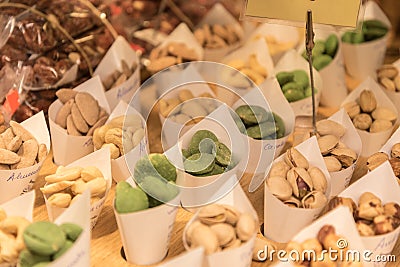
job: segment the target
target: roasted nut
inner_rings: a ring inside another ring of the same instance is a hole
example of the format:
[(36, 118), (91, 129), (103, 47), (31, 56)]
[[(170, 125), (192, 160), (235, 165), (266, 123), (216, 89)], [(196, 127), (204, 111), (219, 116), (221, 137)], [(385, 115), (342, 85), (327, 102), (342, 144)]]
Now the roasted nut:
[(357, 154), (352, 149), (346, 148), (336, 148), (330, 152), (333, 155), (340, 161), (344, 168), (347, 168), (351, 166), (355, 162), (357, 158)]
[(382, 66), (377, 70), (377, 74), (378, 78), (381, 78), (385, 77), (390, 79), (394, 79), (399, 73), (397, 69), (394, 65), (390, 64), (386, 64)]
[(325, 176), (322, 171), (318, 168), (313, 166), (308, 169), (308, 172), (311, 178), (314, 190), (320, 191), (324, 193), (325, 193), (327, 189), (327, 181)]
[(193, 229), (192, 232), (190, 240), (191, 240), (191, 247), (194, 248), (200, 246), (204, 247), (206, 255), (207, 254), (211, 254), (218, 251), (219, 247), (219, 243), (218, 238), (214, 232), (208, 227), (204, 225), (200, 224)]
[(365, 130), (369, 129), (372, 123), (372, 119), (370, 115), (365, 113), (363, 113), (356, 115), (353, 119), (353, 123), (355, 127), (361, 130)]
[(98, 102), (91, 94), (84, 92), (78, 92), (75, 97), (75, 102), (80, 112), (87, 123), (88, 125), (92, 126), (97, 122), (99, 118), (100, 108)]
[(356, 224), (357, 229), (360, 235), (363, 236), (373, 236), (375, 234), (373, 228), (369, 225), (362, 221), (357, 221)]
[(272, 194), (278, 198), (279, 199), (284, 201), (289, 199), (292, 195), (293, 191), (292, 192), (292, 187), (289, 182), (284, 178), (286, 177), (276, 176), (272, 176), (267, 179), (267, 185)]
[(70, 205), (71, 199), (71, 195), (67, 193), (55, 193), (48, 198), (48, 202), (52, 205), (61, 208), (66, 208)]
[(287, 175), (287, 180), (292, 188), (294, 197), (303, 198), (309, 191), (313, 190), (313, 185), (312, 180), (309, 174), (306, 169), (298, 167), (297, 167), (290, 169)]
[(238, 238), (244, 242), (248, 240), (255, 234), (257, 230), (255, 220), (253, 216), (251, 214), (247, 213), (242, 213), (239, 218), (236, 227), (236, 231)]
[(324, 193), (320, 191), (312, 191), (302, 198), (302, 205), (304, 208), (315, 209), (324, 207), (328, 200), (327, 199)]
[(370, 127), (370, 131), (371, 133), (375, 133), (389, 130), (391, 129), (393, 125), (391, 121), (388, 120), (378, 119), (374, 121), (373, 122)]
[(389, 160), (389, 156), (386, 153), (382, 152), (378, 152), (372, 155), (367, 159), (367, 164), (366, 162), (367, 167), (370, 171), (374, 170), (376, 168), (386, 161)]
[(342, 165), (339, 160), (335, 157), (331, 156), (326, 156), (325, 158), (324, 156), (324, 161), (327, 168), (329, 172), (336, 172), (341, 170), (342, 169)]
[(281, 177), (286, 178), (287, 173), (290, 169), (290, 168), (284, 161), (280, 161), (275, 163), (274, 163), (271, 168), (269, 174), (270, 177), (274, 176), (278, 176)]
[(351, 119), (354, 119), (355, 116), (359, 114), (361, 110), (359, 105), (354, 101), (352, 101), (345, 104), (344, 104), (343, 108), (344, 108)]
[(342, 137), (345, 134), (346, 130), (342, 125), (334, 121), (325, 119), (326, 120), (321, 120), (316, 123), (317, 130), (318, 132), (321, 136), (328, 135), (333, 135), (337, 137), (338, 138)]
[(211, 204), (213, 205), (208, 205), (202, 208), (199, 212), (198, 216), (200, 221), (205, 224), (210, 225), (217, 223), (220, 223), (225, 222), (226, 218), (225, 208), (222, 206), (218, 204)]
[(377, 102), (375, 96), (373, 92), (368, 90), (363, 90), (360, 95), (359, 98), (359, 103), (362, 111), (367, 113), (371, 112), (375, 110), (377, 106)]
[(394, 144), (391, 150), (391, 156), (392, 158), (396, 158), (400, 159), (400, 143), (395, 143), (397, 144)]
[(263, 250), (263, 253), (267, 253), (267, 251), (275, 250), (277, 249), (277, 246), (264, 238), (258, 237), (256, 237), (253, 250), (252, 259), (255, 261), (262, 261), (263, 258), (267, 259), (267, 255), (263, 254), (260, 255), (261, 257), (262, 258), (259, 257), (259, 251)]
[(225, 246), (236, 239), (236, 234), (235, 230), (232, 225), (225, 223), (218, 223), (210, 226), (210, 229), (215, 233), (217, 237), (219, 242), (219, 246), (225, 247)]
[(356, 203), (350, 198), (336, 196), (330, 200), (328, 204), (328, 210), (332, 210), (338, 206), (342, 205), (348, 207), (349, 209), (352, 214), (356, 211), (357, 207)]

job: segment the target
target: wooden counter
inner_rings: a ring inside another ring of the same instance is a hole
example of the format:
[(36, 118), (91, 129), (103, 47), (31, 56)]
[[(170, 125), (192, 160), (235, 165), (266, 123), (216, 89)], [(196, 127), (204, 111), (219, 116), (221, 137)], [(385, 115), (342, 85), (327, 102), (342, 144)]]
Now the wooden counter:
[[(115, 183), (114, 183), (97, 223), (92, 232), (91, 251), (91, 266), (99, 267), (108, 266), (116, 266), (120, 267), (129, 266), (136, 266), (126, 262), (120, 254), (122, 245), (112, 207), (112, 203), (115, 191)], [(56, 167), (52, 162), (52, 158), (50, 154), (45, 162), (34, 187), (36, 191), (36, 199), (34, 213), (34, 220), (48, 220), (47, 213), (43, 197), (38, 188), (44, 185), (44, 176), (55, 172)], [(186, 222), (190, 219), (193, 214), (188, 212), (181, 208), (178, 212), (168, 254), (166, 260), (178, 255), (184, 251), (182, 240), (182, 235)], [(261, 223), (263, 220), (263, 208), (264, 198), (262, 185), (258, 190), (253, 193), (248, 193), (247, 190), (251, 175), (245, 175), (241, 180), (241, 184), (257, 212)], [(159, 140), (159, 133), (152, 131), (149, 136), (150, 148), (152, 152), (162, 152)], [(365, 159), (360, 159), (352, 180), (353, 182), (366, 173)], [(398, 241), (395, 247), (394, 251), (399, 263), (388, 263), (387, 266), (400, 266), (400, 242)], [(334, 113), (334, 110), (320, 107), (319, 112), (322, 117), (327, 117)], [(159, 122), (158, 117), (150, 117), (150, 123), (154, 123), (155, 128)], [(266, 266), (268, 263), (259, 263), (253, 262), (251, 267)], [(284, 245), (279, 245), (280, 249)]]

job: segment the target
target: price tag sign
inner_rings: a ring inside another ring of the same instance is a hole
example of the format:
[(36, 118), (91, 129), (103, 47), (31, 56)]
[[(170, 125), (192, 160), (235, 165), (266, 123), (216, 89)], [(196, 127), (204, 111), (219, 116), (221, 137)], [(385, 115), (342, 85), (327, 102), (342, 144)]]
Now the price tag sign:
[(361, 4), (361, 0), (279, 0), (246, 0), (244, 16), (256, 19), (267, 19), (286, 20), (298, 22), (304, 22), (306, 17), (307, 10), (311, 10), (313, 15), (313, 22), (320, 24), (327, 24), (339, 26), (356, 28)]

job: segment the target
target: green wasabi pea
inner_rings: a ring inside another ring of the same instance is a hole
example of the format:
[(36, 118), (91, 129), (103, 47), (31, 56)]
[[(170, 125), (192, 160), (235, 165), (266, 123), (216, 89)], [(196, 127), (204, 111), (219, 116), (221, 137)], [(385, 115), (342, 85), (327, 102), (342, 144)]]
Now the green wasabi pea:
[(115, 208), (118, 213), (129, 213), (138, 211), (146, 209), (149, 207), (149, 202), (146, 193), (142, 191), (139, 187), (133, 188), (130, 184), (125, 181), (119, 181), (116, 187), (115, 198)]
[(363, 28), (375, 28), (387, 30), (388, 28), (382, 21), (373, 19), (369, 19), (371, 20), (365, 20), (363, 23)]
[(213, 170), (212, 170), (210, 175), (216, 175), (221, 174), (225, 172), (225, 168), (217, 164), (215, 164)]
[(294, 78), (294, 74), (291, 72), (282, 71), (282, 72), (277, 73), (276, 76), (277, 80), (281, 87), (285, 84), (289, 82), (292, 82)]
[[(197, 153), (200, 153), (200, 147), (202, 148), (202, 153), (211, 153), (214, 146), (213, 142), (217, 142), (219, 140), (218, 139), (215, 135), (215, 134), (207, 130), (199, 130), (193, 135), (188, 147), (189, 151), (190, 151), (191, 155), (193, 155)], [(206, 140), (202, 143), (201, 147), (200, 143), (204, 140)]]
[(182, 149), (182, 155), (184, 158), (185, 159), (191, 156), (191, 154), (189, 150), (190, 149)]
[(332, 57), (328, 55), (321, 55), (317, 57), (313, 60), (313, 65), (315, 69), (319, 71), (328, 65), (332, 62)]
[(342, 42), (348, 43), (352, 43), (353, 35), (353, 33), (351, 32), (345, 32), (342, 36)]
[(64, 246), (66, 240), (66, 235), (59, 226), (53, 223), (45, 221), (39, 221), (31, 224), (27, 226), (23, 233), (23, 237), (26, 248), (33, 253), (38, 255), (47, 256), (53, 255), (55, 253)]
[(282, 90), (284, 92), (285, 92), (290, 89), (299, 90), (303, 90), (303, 85), (297, 82), (290, 82), (283, 85)]
[(72, 247), (74, 243), (72, 241), (68, 240), (67, 240), (62, 248), (53, 255), (53, 260), (55, 260), (60, 257)]
[[(305, 91), (305, 97), (309, 97), (312, 96), (312, 90), (310, 85)], [(317, 88), (314, 88), (315, 92), (316, 95), (318, 91)]]
[(356, 44), (372, 41), (381, 38), (387, 34), (388, 30), (389, 30), (387, 25), (386, 25), (382, 22), (378, 20), (367, 20), (363, 22), (361, 31), (349, 31), (343, 34), (342, 37), (342, 41), (344, 42)]
[(30, 267), (45, 267), (49, 265), (50, 264), (52, 263), (50, 262), (42, 262), (38, 263)]
[(364, 31), (364, 35), (365, 41), (370, 41), (381, 38), (386, 35), (387, 31), (388, 31), (387, 29), (375, 28), (371, 28)]
[(334, 34), (330, 34), (332, 35), (329, 35), (325, 42), (325, 50), (326, 54), (327, 54), (333, 58), (335, 57), (338, 46), (338, 39), (336, 35)]
[(184, 161), (184, 168), (186, 172), (196, 175), (197, 174), (202, 174), (207, 173), (212, 171), (214, 165), (215, 159), (214, 155), (213, 154), (203, 153), (197, 153), (192, 155)]
[(290, 89), (284, 93), (284, 95), (289, 102), (294, 102), (303, 99), (305, 96), (303, 91)]
[(301, 85), (304, 90), (308, 85), (309, 87), (309, 81), (308, 74), (303, 70), (294, 70), (292, 72), (294, 76), (293, 81)]
[(352, 43), (354, 44), (363, 43), (365, 41), (364, 36), (365, 35), (361, 32), (354, 32), (353, 36), (352, 37)]
[(238, 115), (245, 125), (253, 125), (262, 122), (266, 121), (269, 117), (269, 115), (266, 110), (262, 107), (255, 105), (243, 105), (238, 107), (235, 111)]
[(274, 140), (275, 138), (275, 134), (277, 130), (276, 126), (275, 128), (275, 123), (270, 121), (267, 121), (256, 126), (249, 128), (248, 129), (249, 135), (256, 136), (253, 138), (258, 139), (264, 139), (268, 136), (274, 135), (272, 137)]
[(285, 136), (285, 125), (283, 119), (278, 115), (274, 113), (273, 114), (274, 119), (275, 123), (275, 127), (277, 128), (276, 136), (277, 134), (276, 138), (281, 138)]
[(231, 150), (224, 144), (220, 142), (216, 142), (216, 155), (215, 159), (217, 163), (218, 164), (222, 166), (228, 166), (231, 160)]
[(83, 231), (82, 227), (74, 223), (64, 223), (60, 225), (60, 227), (64, 232), (69, 240), (74, 241), (77, 239), (82, 232)]
[(18, 261), (20, 267), (29, 267), (33, 266), (38, 263), (43, 262), (49, 262), (50, 260), (50, 256), (46, 256), (34, 254), (32, 253), (27, 249), (24, 249), (20, 252)]
[(325, 50), (325, 42), (320, 40), (317, 40), (315, 43), (314, 48), (312, 50), (312, 57), (314, 58), (320, 55), (324, 54)]
[(176, 169), (174, 165), (170, 162), (164, 154), (153, 153), (148, 155), (149, 158), (152, 164), (158, 173), (164, 178), (169, 181), (171, 181), (175, 182), (177, 177)]
[(165, 203), (175, 198), (178, 193), (178, 189), (175, 185), (171, 184), (173, 182), (165, 182), (162, 178), (151, 176), (147, 176), (140, 185), (140, 186), (147, 194), (151, 196), (157, 200), (162, 202)]

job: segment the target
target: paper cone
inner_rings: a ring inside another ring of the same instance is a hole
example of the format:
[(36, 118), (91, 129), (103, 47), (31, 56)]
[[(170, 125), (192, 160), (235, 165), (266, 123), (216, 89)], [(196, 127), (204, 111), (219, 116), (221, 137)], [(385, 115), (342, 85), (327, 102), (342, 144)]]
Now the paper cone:
[[(124, 251), (128, 262), (137, 265), (148, 265), (160, 262), (166, 255), (168, 251), (170, 239), (174, 225), (180, 199), (180, 193), (168, 204), (163, 204), (159, 206), (140, 211), (130, 213), (120, 214), (115, 210), (115, 205), (113, 205), (115, 215), (123, 246)], [(130, 181), (131, 185), (134, 181)]]
[(273, 112), (280, 116), (285, 123), (285, 136), (281, 138), (273, 140), (257, 140), (247, 136), (246, 134), (242, 134), (245, 143), (249, 142), (249, 156), (247, 165), (243, 171), (254, 174), (253, 178), (249, 186), (249, 191), (252, 192), (256, 190), (262, 183), (265, 179), (268, 172), (275, 157), (279, 155), (283, 148), (289, 135), (293, 132), (294, 122), (294, 115), (287, 101), (280, 91), (281, 90), (276, 79), (267, 79), (260, 87), (260, 89), (253, 89), (240, 100), (235, 103), (232, 107), (234, 110), (242, 104), (261, 106), (268, 112)]
[[(398, 91), (394, 92), (387, 90), (383, 88), (383, 89), (386, 94), (391, 100), (396, 107), (399, 114), (400, 114), (400, 92)], [(400, 73), (400, 59), (393, 63), (393, 64), (397, 69)]]
[(255, 29), (249, 38), (247, 42), (253, 42), (261, 39), (267, 42), (268, 39), (274, 40), (282, 45), (269, 46), (269, 51), (273, 61), (276, 64), (284, 54), (287, 51), (296, 47), (299, 42), (299, 30), (295, 27), (284, 25), (279, 24), (263, 23)]
[[(209, 267), (217, 267), (224, 266), (237, 267), (241, 267), (250, 266), (252, 259), (252, 253), (256, 236), (255, 232), (251, 239), (244, 243), (239, 247), (226, 250), (208, 255), (205, 256), (206, 266)], [(222, 204), (229, 205), (234, 207), (241, 212), (247, 212), (253, 215), (253, 216), (256, 221), (256, 225), (258, 225), (258, 219), (257, 214), (242, 189), (239, 183), (232, 190), (221, 199), (216, 202), (218, 204)], [(186, 225), (183, 234), (183, 243), (186, 250), (191, 250), (186, 240), (186, 234), (189, 227), (193, 222), (197, 220), (198, 211)]]
[[(66, 165), (92, 152), (94, 148), (93, 145), (92, 136), (76, 136), (68, 135), (66, 129), (64, 129), (54, 122), (58, 112), (62, 105), (61, 101), (57, 100), (51, 104), (48, 111), (51, 137), (54, 160), (55, 164), (60, 165)], [(98, 102), (100, 107), (104, 108), (109, 115), (110, 109), (105, 95), (103, 86), (99, 77), (96, 76), (73, 89), (79, 92), (86, 92), (91, 94)]]
[[(309, 69), (308, 62), (303, 59), (295, 50), (289, 50), (280, 60), (274, 69), (273, 76), (282, 71), (291, 71), (299, 69), (304, 70), (309, 76)], [(299, 116), (304, 115), (308, 116), (312, 115), (312, 100), (311, 96), (297, 101), (289, 103), (291, 106), (295, 115), (295, 116)], [(317, 91), (315, 95), (316, 111), (317, 113), (320, 99), (323, 89), (323, 82), (319, 73), (313, 68), (314, 84)]]
[[(342, 49), (342, 45), (341, 38), (337, 32), (334, 27), (326, 25), (319, 25), (319, 27), (315, 29), (315, 36), (314, 38), (316, 41), (321, 40), (325, 41), (329, 36), (329, 35), (333, 34), (337, 37), (338, 41), (338, 45), (335, 56), (330, 64), (325, 67), (319, 71), (323, 82), (324, 88), (321, 97), (321, 104), (325, 106), (338, 108), (343, 101), (347, 95), (347, 88), (345, 82), (345, 71), (344, 67)], [(303, 43), (297, 51), (301, 54), (305, 51), (305, 47)]]
[(25, 218), (30, 221), (34, 220), (33, 219), (33, 212), (35, 201), (35, 191), (33, 190), (29, 192), (14, 198), (6, 202), (1, 204), (0, 207), (3, 208), (7, 215), (7, 217), (12, 216), (21, 216)]
[(391, 150), (393, 146), (397, 143), (400, 143), (400, 126), (392, 135), (385, 144), (385, 145), (378, 151), (386, 153), (389, 157), (390, 159), (391, 155)]
[[(400, 204), (400, 189), (397, 180), (389, 163), (387, 161), (354, 183), (341, 193), (338, 195), (341, 197), (345, 197), (352, 198), (356, 203), (363, 192), (370, 192), (372, 193), (381, 199), (383, 205), (389, 202), (394, 202)], [(370, 250), (373, 254), (372, 259), (377, 255), (390, 254), (392, 251), (397, 241), (400, 231), (400, 227), (398, 227), (393, 231), (386, 234), (367, 237), (361, 237), (362, 240), (366, 249)]]
[[(273, 196), (265, 182), (264, 201), (264, 235), (273, 240), (281, 243), (285, 243), (292, 239), (298, 231), (310, 224), (313, 220), (317, 218), (323, 209), (323, 207), (315, 209), (294, 208), (287, 206), (280, 200), (274, 196)], [(325, 194), (328, 200), (330, 198), (331, 186), (331, 178), (327, 170), (318, 146), (318, 144), (315, 136), (314, 136), (295, 147), (301, 153), (308, 159), (310, 166), (316, 166), (323, 172), (327, 180), (327, 190)], [(280, 155), (274, 162), (284, 161), (284, 155)]]
[[(0, 204), (5, 202), (31, 190), (41, 168), (43, 163), (43, 161), (28, 167), (19, 169), (11, 170), (0, 170), (0, 189)], [(42, 111), (27, 119), (20, 124), (33, 135), (39, 144), (45, 144), (47, 148), (48, 153), (50, 149), (50, 139), (48, 130), (43, 111)]]
[(138, 57), (135, 51), (131, 47), (124, 37), (118, 36), (101, 61), (95, 70), (94, 75), (99, 75), (102, 82), (106, 79), (117, 70), (122, 72), (122, 68), (121, 61), (124, 59), (130, 68), (134, 64), (138, 64), (134, 72), (124, 83), (105, 92), (105, 94), (109, 104), (111, 111), (118, 104), (121, 99), (128, 103), (140, 85), (140, 65)]
[(91, 238), (90, 219), (89, 211), (90, 209), (90, 192), (86, 190), (80, 199), (55, 220), (55, 223), (59, 225), (63, 223), (74, 223), (82, 227), (83, 231), (78, 238), (74, 243), (72, 247), (59, 258), (48, 265), (46, 265), (50, 267), (69, 266), (73, 267), (90, 266), (90, 242)]
[[(210, 202), (207, 201), (215, 201), (219, 199), (211, 199), (225, 182), (233, 177), (236, 183), (238, 182), (235, 175), (240, 173), (240, 171), (246, 163), (248, 154), (248, 148), (243, 139), (236, 125), (231, 116), (230, 112), (226, 106), (222, 105), (201, 121), (195, 125), (182, 136), (177, 144), (165, 153), (168, 158), (178, 169), (182, 170), (183, 174), (178, 176), (176, 182), (181, 188), (181, 202), (182, 206), (188, 208), (201, 206)], [(223, 174), (203, 177), (197, 177), (183, 171), (183, 157), (180, 149), (187, 148), (194, 133), (203, 129), (208, 130), (214, 133), (220, 142), (224, 143), (232, 151), (232, 159), (237, 163), (234, 167), (228, 171), (224, 172)], [(217, 195), (220, 199), (223, 195)]]
[(189, 266), (194, 267), (203, 267), (204, 255), (204, 248), (200, 247), (193, 250), (183, 253), (180, 255), (158, 266), (161, 267), (185, 267)]
[(216, 3), (207, 13), (201, 21), (197, 26), (199, 29), (202, 25), (207, 24), (212, 25), (216, 24), (227, 25), (233, 25), (236, 31), (236, 32), (240, 33), (242, 40), (232, 45), (222, 48), (212, 49), (204, 48), (204, 60), (216, 62), (220, 62), (223, 57), (232, 51), (236, 49), (241, 46), (243, 39), (244, 33), (243, 29), (236, 19), (232, 16), (230, 12), (226, 10), (222, 4)]
[[(344, 101), (341, 106), (343, 107), (346, 103), (357, 100), (362, 91), (366, 89), (372, 91), (376, 97), (377, 103), (377, 107), (384, 107), (389, 109), (396, 113), (397, 117), (398, 117), (397, 109), (380, 87), (373, 79), (369, 77), (364, 81), (354, 90), (348, 95)], [(362, 130), (357, 129), (357, 131), (360, 136), (362, 143), (362, 149), (361, 156), (368, 157), (379, 150), (386, 142), (393, 131), (394, 125), (391, 128), (385, 131), (376, 133), (372, 133)]]
[(343, 137), (340, 138), (340, 141), (344, 143), (348, 147), (354, 151), (357, 155), (357, 160), (349, 167), (340, 171), (336, 172), (330, 172), (331, 178), (331, 185), (332, 190), (331, 195), (335, 196), (345, 189), (349, 185), (358, 160), (362, 149), (362, 143), (360, 137), (357, 132), (351, 120), (343, 108), (337, 112), (327, 119), (337, 122), (346, 128), (346, 131)]
[[(98, 201), (90, 205), (90, 213), (91, 227), (92, 229), (95, 225), (101, 212), (108, 194), (111, 187), (112, 181), (111, 169), (110, 160), (110, 153), (109, 149), (101, 149), (90, 154), (66, 166), (67, 167), (81, 166), (79, 167), (93, 166), (97, 167), (102, 173), (107, 183), (107, 188), (104, 196)], [(50, 195), (44, 195), (45, 202), (50, 221), (55, 221), (62, 214), (66, 212), (70, 208), (61, 208), (51, 205), (47, 200)]]
[[(343, 55), (346, 68), (349, 75), (358, 80), (365, 80), (368, 76), (376, 78), (376, 71), (378, 67), (382, 65), (385, 55), (388, 37), (388, 33), (384, 37), (368, 42), (357, 44), (343, 43)], [(367, 1), (365, 5), (364, 21), (366, 20), (375, 19), (381, 21), (391, 29), (391, 23), (387, 17), (375, 1)]]

